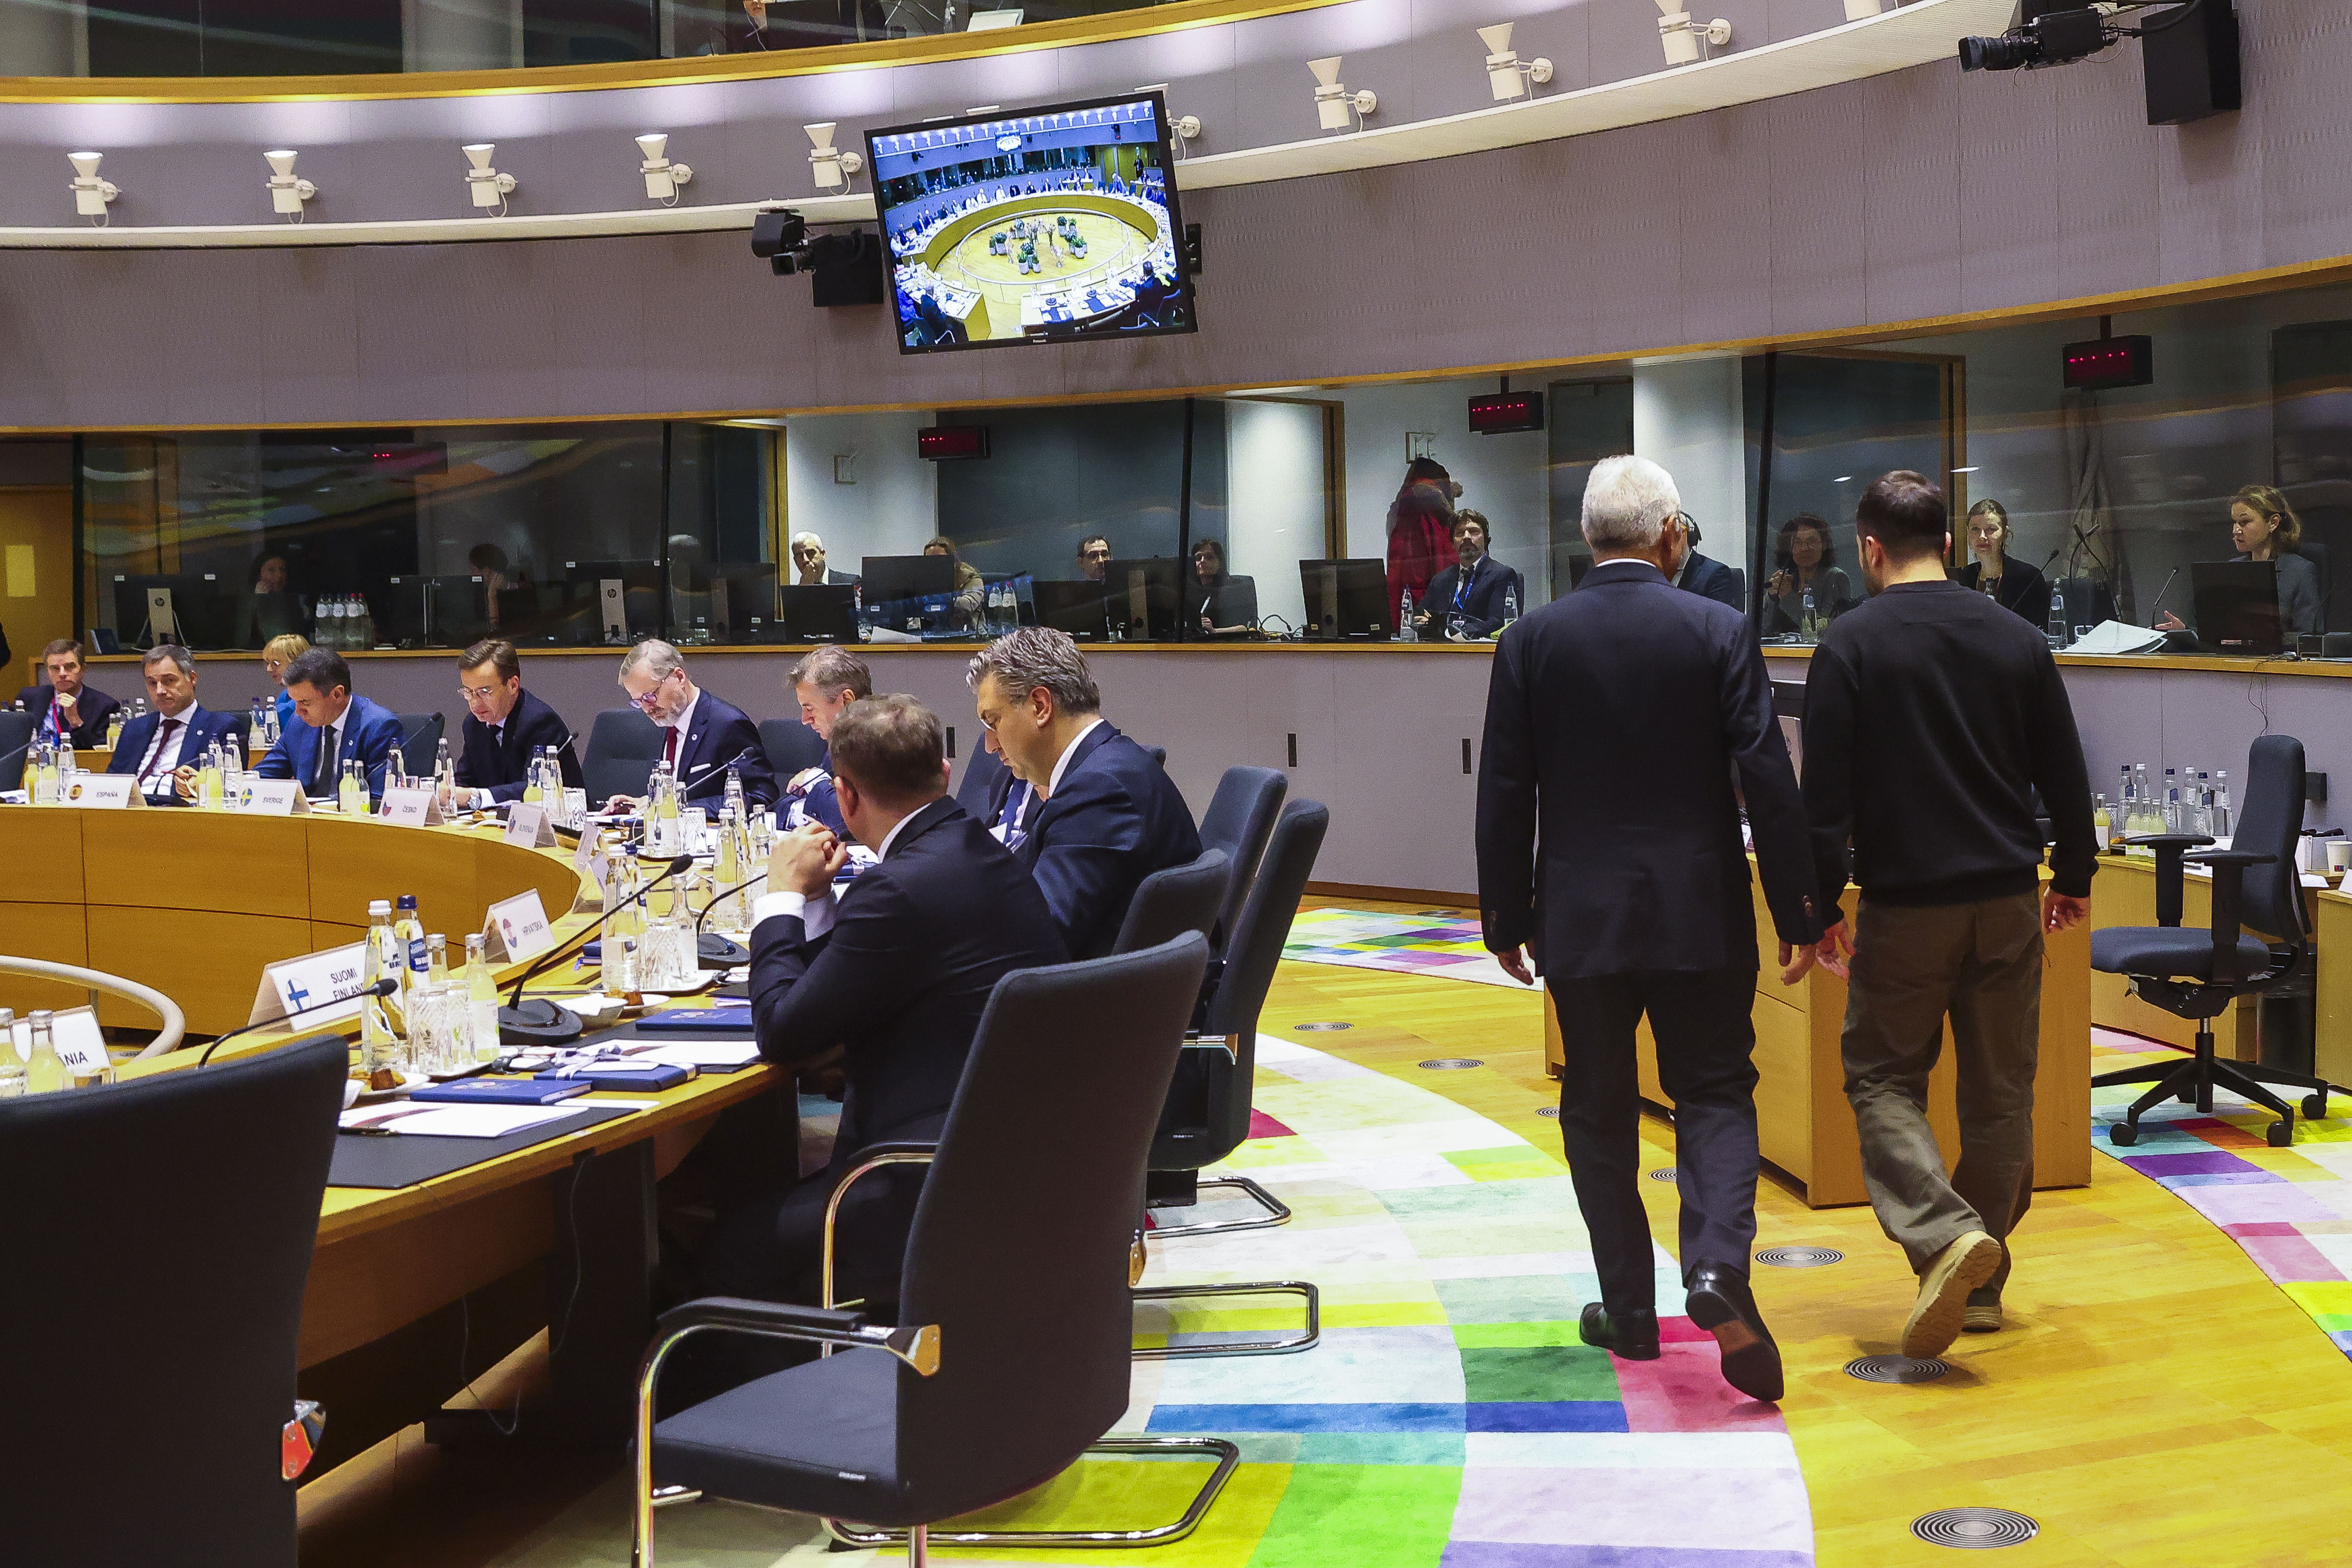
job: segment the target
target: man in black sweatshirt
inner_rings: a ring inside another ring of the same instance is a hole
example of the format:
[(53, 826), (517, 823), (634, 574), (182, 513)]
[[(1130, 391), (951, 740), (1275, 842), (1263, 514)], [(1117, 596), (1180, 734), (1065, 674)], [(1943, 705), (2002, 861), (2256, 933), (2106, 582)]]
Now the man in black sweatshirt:
[[(1841, 953), (1853, 957), (1842, 1043), (1846, 1092), (1857, 1118), (1866, 1184), (1884, 1230), (1904, 1248), (1921, 1285), (1901, 1346), (1914, 1359), (1939, 1354), (1960, 1331), (1995, 1331), (2010, 1262), (2004, 1240), (2029, 1206), (2043, 936), (2086, 919), (2095, 850), (2086, 771), (2068, 697), (2039, 629), (1947, 577), (1948, 517), (1942, 492), (1918, 474), (1900, 469), (1872, 484), (1856, 509), (1864, 574), (1874, 596), (1834, 622), (1812, 654), (1803, 723), (1803, 789), (1822, 908), (1833, 909), (1846, 881), (1849, 838), (1861, 899), (1850, 942), (1843, 925), (1824, 935), (1818, 955), (1835, 970)], [(1960, 1160), (1949, 1177), (1926, 1115), (1927, 1083), (1949, 1016), (1958, 1073)], [(2036, 820), (2035, 790), (2056, 826), (2048, 894), (2037, 891), (2044, 842)]]

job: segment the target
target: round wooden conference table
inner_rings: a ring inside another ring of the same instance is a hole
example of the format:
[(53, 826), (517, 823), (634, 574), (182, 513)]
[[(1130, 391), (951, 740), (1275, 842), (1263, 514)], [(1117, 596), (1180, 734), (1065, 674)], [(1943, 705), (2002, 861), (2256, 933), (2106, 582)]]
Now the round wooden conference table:
[[(722, 1109), (775, 1086), (775, 1069), (761, 1066), (653, 1093), (581, 1096), (574, 1106), (628, 1100), (632, 1112), (403, 1188), (327, 1187), (305, 1299), (299, 1354), (300, 1392), (328, 1406), (328, 1429), (311, 1478), (416, 1420), (442, 1421), (441, 1437), (464, 1438), (444, 1406), (472, 1407), (467, 1384), (553, 1321), (567, 1321), (541, 1408), (523, 1412), (528, 1437), (618, 1442), (626, 1423), (632, 1373), (651, 1331), (654, 1183), (683, 1159)], [(192, 1033), (213, 1035), (247, 1023), (265, 963), (361, 940), (369, 900), (415, 893), (422, 922), (459, 949), (493, 902), (536, 888), (560, 942), (579, 933), (593, 916), (567, 914), (582, 884), (568, 852), (507, 846), (495, 827), (414, 827), (325, 813), (280, 817), (193, 809), (0, 806), (0, 858), (14, 870), (0, 905), (0, 951), (86, 965), (152, 984), (181, 1004)], [(55, 983), (0, 978), (0, 1005), (81, 1005), (88, 994)], [(322, 1032), (293, 1020), (227, 1042), (215, 1062)], [(201, 1047), (121, 1065), (124, 1079), (194, 1068)], [(156, 1022), (133, 1003), (102, 1000), (101, 1020), (137, 1030)]]

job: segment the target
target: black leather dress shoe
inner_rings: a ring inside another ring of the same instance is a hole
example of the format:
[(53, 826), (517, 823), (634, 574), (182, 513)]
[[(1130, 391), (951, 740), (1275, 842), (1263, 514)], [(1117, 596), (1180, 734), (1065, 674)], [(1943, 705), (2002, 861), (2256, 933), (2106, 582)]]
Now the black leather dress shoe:
[(1780, 1401), (1783, 1393), (1783, 1373), (1777, 1345), (1764, 1324), (1746, 1276), (1720, 1264), (1702, 1264), (1693, 1270), (1687, 1285), (1686, 1310), (1694, 1323), (1713, 1334), (1719, 1347), (1723, 1377), (1732, 1387), (1756, 1400), (1768, 1403)]
[(1642, 1361), (1658, 1360), (1660, 1353), (1656, 1315), (1654, 1309), (1633, 1309), (1612, 1313), (1598, 1301), (1586, 1304), (1581, 1312), (1579, 1335), (1584, 1343), (1604, 1349), (1623, 1359)]

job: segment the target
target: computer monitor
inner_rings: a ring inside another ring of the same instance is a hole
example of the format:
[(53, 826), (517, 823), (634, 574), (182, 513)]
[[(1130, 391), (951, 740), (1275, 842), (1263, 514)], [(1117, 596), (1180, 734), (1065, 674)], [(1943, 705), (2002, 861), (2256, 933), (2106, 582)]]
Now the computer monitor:
[(1129, 560), (1114, 559), (1107, 568), (1104, 585), (1109, 617), (1128, 640), (1166, 642), (1179, 641), (1181, 607), (1179, 582), (1182, 563), (1169, 556)]
[(581, 642), (626, 644), (659, 632), (662, 567), (654, 560), (568, 561), (563, 564), (566, 581), (587, 591), (574, 597), (588, 611), (580, 628)]
[(121, 647), (145, 648), (163, 641), (194, 648), (220, 648), (232, 643), (230, 595), (215, 574), (118, 574), (112, 579), (116, 629)]
[(1308, 637), (1322, 640), (1388, 640), (1391, 632), (1384, 560), (1378, 558), (1307, 560), (1299, 562)]
[(1037, 580), (1033, 584), (1037, 625), (1063, 631), (1077, 641), (1099, 642), (1109, 637), (1105, 584), (1089, 579), (1074, 580)]
[(869, 605), (879, 605), (910, 599), (952, 595), (955, 591), (955, 563), (946, 555), (917, 555), (909, 556), (866, 556), (862, 559), (861, 574), (866, 601)]
[(791, 640), (815, 643), (844, 643), (856, 641), (856, 587), (848, 584), (804, 585), (789, 584), (781, 589), (782, 627)]
[(2209, 649), (2223, 655), (2270, 657), (2284, 652), (2285, 645), (2277, 595), (2276, 563), (2268, 560), (2191, 563), (2192, 583), (2198, 639)]
[(480, 575), (404, 575), (387, 578), (383, 592), (374, 597), (384, 608), (380, 637), (401, 648), (464, 647), (489, 631), (488, 590), (486, 580)]
[(777, 567), (772, 563), (743, 563), (711, 566), (707, 570), (709, 626), (719, 639), (740, 644), (757, 644), (774, 640), (777, 631)]

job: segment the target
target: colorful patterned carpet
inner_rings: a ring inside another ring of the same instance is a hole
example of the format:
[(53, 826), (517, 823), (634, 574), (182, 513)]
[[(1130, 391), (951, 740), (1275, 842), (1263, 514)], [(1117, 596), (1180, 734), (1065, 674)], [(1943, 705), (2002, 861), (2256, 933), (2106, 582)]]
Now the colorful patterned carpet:
[[(2174, 1100), (2143, 1114), (2138, 1141), (2127, 1149), (2112, 1144), (2105, 1131), (2146, 1088), (2142, 1085), (2093, 1089), (2093, 1147), (2164, 1185), (2240, 1244), (2251, 1259), (2347, 1354), (2352, 1357), (2352, 1122), (2345, 1119), (2347, 1099), (2338, 1094), (2329, 1108), (2338, 1115), (2318, 1122), (2297, 1121), (2292, 1148), (2272, 1149), (2263, 1135), (2274, 1116), (2229, 1093), (2217, 1093), (2211, 1115)], [(2179, 1054), (2131, 1035), (2094, 1028), (2094, 1072), (2104, 1072)]]
[(1396, 913), (1333, 909), (1300, 910), (1294, 920), (1283, 957), (1295, 961), (1440, 977), (1524, 989), (1502, 970), (1484, 946), (1480, 921), (1448, 910)]
[[(1231, 1160), (1294, 1208), (1289, 1226), (1158, 1243), (1149, 1283), (1310, 1279), (1323, 1292), (1323, 1342), (1301, 1354), (1138, 1363), (1126, 1431), (1215, 1434), (1240, 1441), (1245, 1460), (1197, 1534), (1150, 1552), (981, 1549), (940, 1552), (950, 1560), (1149, 1568), (1807, 1568), (1815, 1561), (1809, 1497), (1780, 1413), (1739, 1397), (1719, 1381), (1714, 1343), (1683, 1317), (1663, 1321), (1664, 1356), (1654, 1363), (1620, 1363), (1577, 1342), (1575, 1318), (1598, 1288), (1565, 1171), (1557, 1157), (1431, 1091), (1314, 1050), (1260, 1036), (1256, 1135)], [(1176, 1517), (1206, 1471), (1192, 1462), (1101, 1459), (986, 1517), (1003, 1524), (1133, 1528)], [(708, 1502), (660, 1515), (658, 1560), (667, 1568), (747, 1568), (824, 1559), (825, 1545), (812, 1521)], [(625, 1490), (606, 1485), (499, 1562), (500, 1568), (626, 1563)], [(1273, 1301), (1139, 1324), (1186, 1342), (1295, 1323), (1295, 1305)], [(1680, 1305), (1679, 1279), (1661, 1252), (1660, 1308)]]

